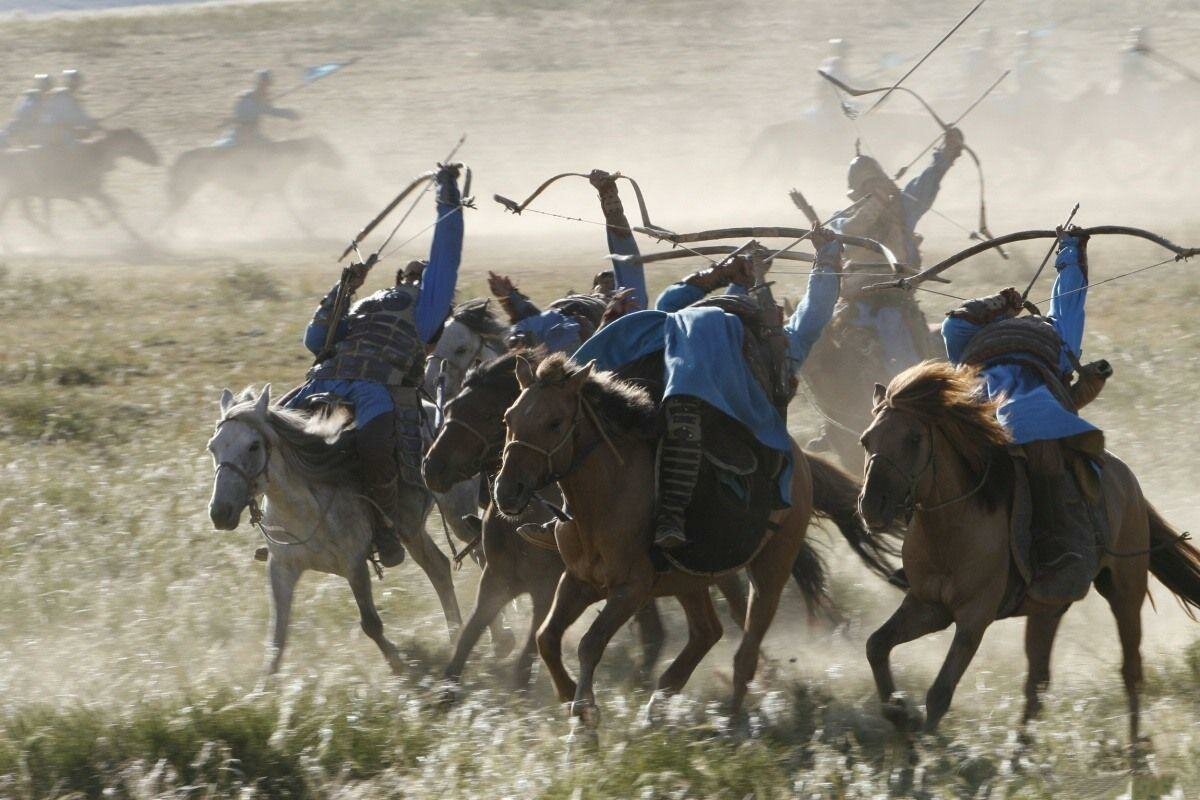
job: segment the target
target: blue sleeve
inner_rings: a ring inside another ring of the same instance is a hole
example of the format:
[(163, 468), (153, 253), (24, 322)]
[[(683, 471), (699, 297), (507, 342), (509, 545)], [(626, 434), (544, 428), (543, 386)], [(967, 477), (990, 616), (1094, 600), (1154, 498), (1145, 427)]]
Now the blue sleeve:
[[(646, 286), (644, 265), (639, 262), (630, 262), (613, 259), (616, 289), (633, 289), (638, 311), (648, 308), (648, 291)], [(641, 255), (632, 233), (615, 230), (610, 227), (607, 231), (609, 253), (616, 255)]]
[(1080, 265), (1080, 248), (1077, 240), (1069, 236), (1064, 236), (1060, 245), (1055, 265), (1058, 274), (1053, 287), (1048, 316), (1057, 328), (1064, 343), (1077, 358), (1081, 355), (1085, 318), (1085, 304), (1088, 284)]
[(702, 299), (706, 295), (703, 290), (690, 284), (680, 282), (670, 285), (658, 298), (654, 308), (659, 311), (672, 312), (678, 311)]
[(960, 365), (962, 354), (970, 341), (982, 326), (957, 317), (946, 317), (941, 326), (941, 332), (945, 343), (948, 359), (952, 364)]
[(914, 231), (919, 220), (932, 206), (940, 189), (942, 180), (954, 161), (948, 158), (940, 148), (934, 152), (933, 163), (905, 186), (901, 198), (901, 202), (904, 213), (906, 227), (909, 233)]
[[(315, 355), (320, 355), (324, 347), (328, 329), (328, 313), (327, 309), (331, 310), (336, 299), (339, 284), (335, 284), (329, 293), (325, 296), (307, 327), (304, 336), (304, 346)], [(343, 314), (343, 318), (339, 320), (333, 343), (340, 341), (347, 334), (348, 324)]]
[(549, 351), (569, 353), (574, 352), (582, 343), (581, 331), (577, 322), (557, 310), (550, 310), (521, 320), (512, 327), (515, 332), (529, 334), (535, 342), (546, 346)]
[(528, 318), (537, 316), (541, 313), (540, 309), (526, 296), (520, 292), (514, 290), (506, 299), (506, 310), (509, 314), (510, 318), (514, 323)]
[(464, 225), (460, 194), (456, 181), (449, 181), (441, 187), (437, 204), (437, 220), (428, 264), (423, 274), (415, 315), (418, 335), (426, 343), (432, 340), (444, 322), (449, 313), (457, 282), (464, 237)]
[(808, 280), (807, 290), (792, 316), (783, 327), (788, 339), (789, 355), (793, 369), (799, 368), (831, 319), (840, 291), (840, 276), (835, 268), (841, 257), (842, 248), (840, 243), (835, 241), (822, 248)]

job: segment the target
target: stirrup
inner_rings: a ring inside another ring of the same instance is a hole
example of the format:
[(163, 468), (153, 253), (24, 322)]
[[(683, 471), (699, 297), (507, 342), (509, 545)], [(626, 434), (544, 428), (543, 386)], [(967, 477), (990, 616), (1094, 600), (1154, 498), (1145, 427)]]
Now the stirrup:
[(654, 544), (661, 549), (668, 550), (675, 549), (685, 545), (689, 542), (681, 529), (677, 528), (664, 528), (656, 530), (655, 535)]

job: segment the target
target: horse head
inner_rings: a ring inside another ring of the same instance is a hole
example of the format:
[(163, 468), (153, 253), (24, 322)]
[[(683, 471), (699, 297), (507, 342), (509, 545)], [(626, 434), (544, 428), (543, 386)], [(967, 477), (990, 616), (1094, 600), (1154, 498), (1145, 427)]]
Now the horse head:
[(886, 388), (875, 383), (874, 403), (876, 409), (874, 419), (859, 440), (866, 452), (865, 480), (858, 501), (860, 515), (872, 531), (887, 530), (899, 519), (907, 523), (914, 510), (916, 484), (928, 478), (922, 465), (930, 462), (933, 446), (930, 428), (911, 414), (886, 404)]
[(266, 434), (270, 401), (269, 384), (256, 399), (250, 389), (237, 398), (226, 388), (220, 398), (221, 419), (217, 423), (216, 430), (207, 445), (215, 466), (214, 486), (209, 506), (210, 519), (218, 530), (233, 530), (238, 527), (242, 511), (253, 504), (265, 492), (270, 456), (270, 441)]
[(467, 371), (481, 362), (500, 355), (505, 349), (503, 341), (507, 328), (500, 323), (490, 308), (490, 300), (474, 299), (456, 306), (445, 322), (434, 349), (427, 359), (424, 388), (431, 397), (436, 397), (442, 373), (446, 375), (445, 394), (449, 396), (458, 393)]
[(515, 362), (515, 375), (522, 392), (504, 414), (507, 434), (500, 470), (494, 485), (494, 499), (501, 512), (513, 516), (522, 512), (536, 492), (568, 472), (574, 463), (576, 454), (576, 432), (581, 421), (584, 387), (592, 374), (593, 363), (580, 368), (560, 358), (547, 359), (538, 370), (527, 360), (519, 356)]
[(473, 369), (467, 376), (462, 387), (445, 406), (443, 424), (423, 461), (422, 470), (426, 483), (434, 492), (445, 492), (456, 483), (474, 476), (499, 457), (505, 437), (503, 413), (517, 398), (520, 390), (513, 370), (517, 357), (536, 358), (536, 353), (527, 351), (520, 356), (514, 353), (506, 354)]
[(110, 154), (114, 157), (128, 157), (145, 164), (155, 166), (159, 165), (161, 161), (159, 153), (144, 136), (130, 128), (120, 128), (108, 132), (103, 141)]

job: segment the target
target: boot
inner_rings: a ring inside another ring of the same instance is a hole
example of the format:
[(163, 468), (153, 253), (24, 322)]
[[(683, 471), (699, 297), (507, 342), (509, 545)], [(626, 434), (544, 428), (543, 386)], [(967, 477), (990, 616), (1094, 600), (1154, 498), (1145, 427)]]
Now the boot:
[(399, 474), (396, 459), (396, 442), (395, 425), (390, 412), (373, 418), (357, 432), (356, 442), (361, 463), (366, 493), (377, 509), (373, 540), (381, 564), (386, 567), (397, 566), (405, 560), (405, 552), (399, 528)]
[(553, 518), (543, 523), (525, 523), (517, 527), (516, 532), (529, 543), (544, 549), (557, 551), (556, 530), (558, 521)]
[(686, 544), (685, 522), (686, 512), (699, 476), (702, 456), (702, 437), (700, 415), (700, 401), (693, 397), (675, 396), (664, 400), (667, 430), (660, 447), (658, 467), (658, 484), (654, 539), (656, 545), (664, 549), (673, 549)]
[(1046, 482), (1045, 490), (1037, 493), (1034, 500), (1047, 506), (1034, 516), (1040, 523), (1035, 531), (1033, 549), (1035, 576), (1028, 588), (1029, 595), (1038, 601), (1051, 604), (1075, 602), (1087, 594), (1099, 568), (1099, 535), (1093, 513), (1076, 480), (1068, 469), (1058, 474), (1041, 478)]

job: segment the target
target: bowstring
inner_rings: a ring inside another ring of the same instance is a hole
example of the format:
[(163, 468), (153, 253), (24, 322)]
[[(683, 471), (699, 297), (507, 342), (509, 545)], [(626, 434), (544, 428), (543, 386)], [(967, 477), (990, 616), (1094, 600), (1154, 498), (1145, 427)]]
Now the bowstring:
[[(636, 232), (629, 227), (615, 225), (605, 222), (577, 217), (526, 207), (521, 213), (529, 212), (567, 221), (578, 222), (597, 226), (632, 235)], [(666, 242), (672, 246), (704, 259), (714, 266), (720, 262), (704, 253), (699, 252), (680, 243), (674, 242), (665, 237), (655, 236), (652, 232), (638, 231), (658, 242)]]
[(1170, 257), (1159, 262), (1138, 268), (1094, 283), (1090, 283), (1084, 286), (1057, 294), (1038, 301), (1034, 305), (1038, 305), (1061, 297), (1099, 287), (1127, 277), (1154, 269), (1173, 262), (1179, 261), (1178, 257)]
[(459, 213), (464, 206), (461, 204), (456, 206), (444, 214), (440, 216), (433, 222), (418, 231), (407, 239), (391, 248), (387, 253), (381, 253), (377, 261), (381, 261), (395, 254), (396, 252), (414, 241), (426, 232), (435, 227), (440, 223), (455, 213)]

